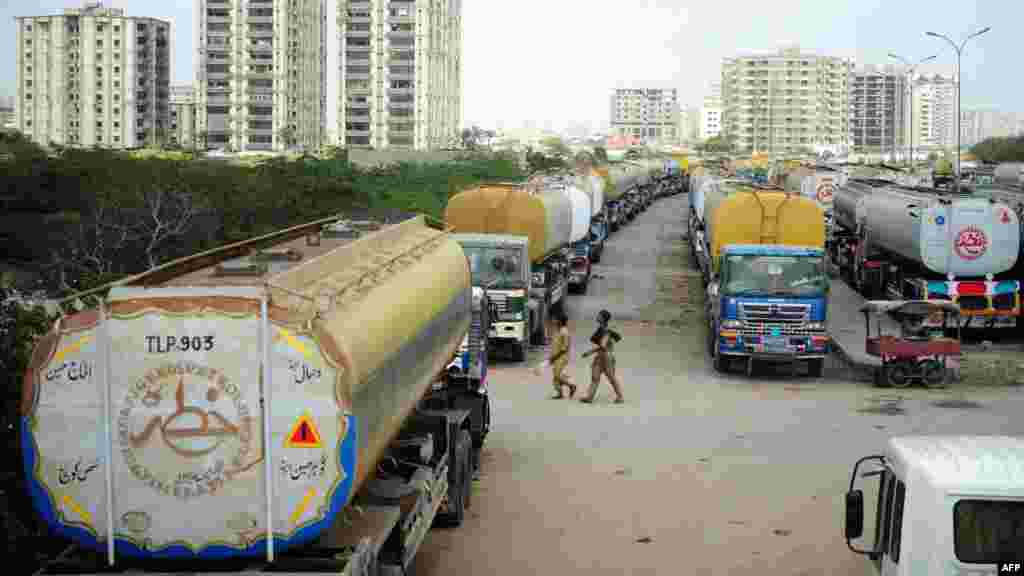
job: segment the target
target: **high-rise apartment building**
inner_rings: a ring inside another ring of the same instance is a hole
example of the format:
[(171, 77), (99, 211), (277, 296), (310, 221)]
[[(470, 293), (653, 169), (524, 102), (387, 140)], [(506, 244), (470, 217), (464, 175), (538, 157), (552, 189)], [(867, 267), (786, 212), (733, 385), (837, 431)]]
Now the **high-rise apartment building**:
[(904, 117), (909, 105), (909, 96), (907, 92), (905, 75), (891, 66), (882, 68), (874, 66), (864, 66), (851, 74), (850, 91), (851, 115), (850, 121), (852, 145), (857, 151), (872, 152), (894, 152), (902, 150), (905, 138)]
[[(458, 142), (462, 121), (462, 0), (339, 0), (337, 17), (339, 36), (329, 35), (331, 43), (328, 53), (328, 127), (331, 141), (344, 146), (382, 149), (391, 148), (426, 150), (452, 146)], [(337, 50), (339, 67), (330, 63)], [(340, 45), (333, 44), (336, 37), (340, 39)], [(340, 70), (340, 74), (334, 78), (334, 70)]]
[(966, 146), (972, 146), (984, 140), (991, 138), (1015, 136), (1021, 133), (1021, 122), (1024, 121), (1024, 116), (1015, 112), (1002, 112), (991, 110), (962, 110), (961, 115), (961, 143)]
[(233, 0), (196, 0), (195, 27), (197, 52), (196, 70), (197, 131), (209, 147), (242, 151), (249, 150), (278, 151), (297, 146), (314, 149), (321, 145), (325, 120), (325, 44), (327, 29), (335, 14), (324, 0), (248, 0), (244, 3)]
[(157, 19), (125, 16), (123, 9), (106, 8), (99, 2), (92, 2), (79, 9), (65, 9), (61, 15), (16, 17), (14, 52), (17, 88), (15, 123), (18, 130), (42, 145), (91, 146), (129, 148), (165, 141), (169, 122), (169, 96), (172, 28), (169, 22)]
[(171, 86), (170, 103), (170, 143), (186, 149), (202, 148), (205, 143), (199, 142), (197, 127), (197, 106), (195, 98), (195, 88), (191, 85)]
[(720, 83), (712, 83), (708, 93), (704, 98), (700, 113), (699, 138), (704, 140), (721, 135), (722, 129), (722, 92)]
[(746, 150), (783, 152), (818, 147), (833, 150), (847, 149), (850, 142), (850, 111), (848, 79), (853, 66), (852, 59), (804, 53), (797, 47), (782, 50), (775, 54), (745, 55), (724, 59), (722, 66), (722, 95), (725, 133), (737, 148)]
[(944, 149), (956, 146), (956, 135), (957, 107), (955, 83), (952, 78), (936, 75), (931, 77), (919, 76), (914, 80), (913, 114), (914, 147), (923, 149), (934, 148)]
[(613, 133), (620, 136), (634, 136), (650, 142), (657, 141), (676, 144), (680, 139), (680, 107), (677, 88), (667, 89), (652, 88), (632, 89), (620, 88), (613, 91), (610, 102), (610, 114)]

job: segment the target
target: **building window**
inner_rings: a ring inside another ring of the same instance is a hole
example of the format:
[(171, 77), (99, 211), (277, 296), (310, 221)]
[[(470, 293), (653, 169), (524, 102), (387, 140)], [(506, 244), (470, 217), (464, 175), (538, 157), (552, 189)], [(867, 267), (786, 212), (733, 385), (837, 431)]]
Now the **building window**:
[(26, 39), (26, 45), (31, 46), (32, 42), (33, 41), (29, 38), (30, 39)]
[(103, 46), (103, 42), (101, 39), (96, 41), (96, 47), (101, 49)]
[(26, 86), (27, 88), (31, 88), (32, 86), (32, 81), (33, 80), (30, 79), (26, 80)]
[(26, 100), (32, 100), (32, 95), (31, 93), (27, 93), (25, 96)]

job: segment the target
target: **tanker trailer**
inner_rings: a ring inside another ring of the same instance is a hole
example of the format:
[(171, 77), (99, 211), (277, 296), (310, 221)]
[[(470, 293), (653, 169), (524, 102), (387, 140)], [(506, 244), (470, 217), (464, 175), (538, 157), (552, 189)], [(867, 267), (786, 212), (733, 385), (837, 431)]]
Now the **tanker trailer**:
[(591, 275), (591, 239), (590, 235), (591, 217), (591, 198), (582, 190), (576, 186), (576, 179), (566, 176), (554, 176), (543, 178), (543, 189), (560, 192), (566, 196), (570, 202), (572, 214), (571, 219), (570, 247), (568, 291), (581, 294), (586, 292)]
[(1010, 163), (1001, 163), (996, 166), (994, 172), (994, 178), (997, 183), (1001, 185), (1007, 185), (1017, 187), (1024, 186), (1024, 163), (1016, 162)]
[(825, 264), (823, 211), (817, 203), (801, 196), (735, 181), (727, 180), (708, 189), (705, 200), (706, 241), (711, 273), (707, 287), (708, 335), (707, 344), (716, 370), (725, 372), (731, 359), (744, 359), (748, 376), (752, 372), (755, 360), (806, 362), (810, 376), (820, 377), (828, 350), (827, 317), (827, 297), (829, 282)]
[(631, 171), (629, 165), (621, 163), (609, 165), (609, 177), (613, 185), (612, 189), (607, 191), (606, 195), (608, 208), (612, 215), (612, 231), (616, 231), (627, 222), (629, 205), (627, 193), (635, 187), (636, 174)]
[(677, 160), (671, 158), (664, 161), (665, 165), (666, 182), (662, 190), (661, 195), (666, 196), (676, 195), (682, 191), (682, 181), (683, 173), (680, 165)]
[(490, 184), (463, 191), (450, 198), (444, 217), (456, 233), (453, 237), (462, 247), (470, 261), (474, 285), (486, 287), (498, 314), (489, 334), (491, 344), (511, 347), (517, 362), (525, 359), (528, 338), (532, 344), (543, 345), (546, 340), (546, 328), (551, 309), (562, 305), (568, 283), (570, 238), (572, 230), (572, 207), (568, 197), (560, 191), (543, 189), (536, 179), (529, 188), (519, 184)]
[[(1021, 245), (1020, 218), (1011, 207), (988, 198), (945, 194), (936, 189), (913, 188), (890, 185), (875, 190), (864, 198), (863, 248), (858, 251), (856, 269), (863, 272), (855, 278), (855, 285), (872, 299), (949, 299), (960, 306), (965, 327), (1014, 327), (1020, 312), (1020, 282), (1002, 277), (1016, 265)], [(936, 319), (931, 319), (930, 326), (942, 324)]]
[(633, 187), (626, 192), (624, 197), (627, 205), (627, 218), (630, 222), (641, 212), (643, 211), (646, 194), (650, 184), (650, 177), (646, 168), (639, 163), (640, 162), (635, 160), (626, 163), (627, 170), (632, 174), (633, 180)]
[[(153, 562), (177, 560), (177, 570), (208, 571), (238, 557), (256, 571), (294, 566), (299, 572), (364, 573), (363, 565), (384, 564), (399, 572), (408, 566), (434, 519), (461, 524), (474, 468), (473, 431), (486, 429), (487, 400), (485, 383), (448, 385), (443, 372), (472, 324), (470, 273), (463, 250), (447, 233), (420, 217), (358, 237), (374, 224), (326, 219), (187, 257), (75, 297), (99, 299), (99, 306), (62, 317), (37, 343), (25, 375), (21, 407), (20, 440), (32, 503), (54, 533), (95, 554), (67, 554), (60, 561), (62, 573), (96, 573), (117, 565), (153, 566)], [(378, 553), (384, 541), (396, 543), (386, 556)]]
[(603, 251), (605, 241), (607, 237), (607, 224), (604, 212), (604, 182), (595, 170), (591, 169), (576, 177), (577, 183), (590, 200), (591, 219), (589, 226), (590, 258), (591, 262), (599, 262)]

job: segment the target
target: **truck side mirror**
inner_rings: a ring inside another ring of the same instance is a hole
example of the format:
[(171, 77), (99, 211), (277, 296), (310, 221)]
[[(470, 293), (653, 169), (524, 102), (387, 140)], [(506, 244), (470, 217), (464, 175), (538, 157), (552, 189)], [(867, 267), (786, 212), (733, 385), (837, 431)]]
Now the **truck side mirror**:
[(846, 493), (846, 509), (845, 536), (847, 540), (851, 540), (861, 537), (863, 533), (863, 519), (864, 511), (863, 492), (859, 489)]
[(719, 286), (716, 280), (714, 278), (709, 285), (707, 290), (708, 294), (711, 298), (717, 298), (719, 291)]

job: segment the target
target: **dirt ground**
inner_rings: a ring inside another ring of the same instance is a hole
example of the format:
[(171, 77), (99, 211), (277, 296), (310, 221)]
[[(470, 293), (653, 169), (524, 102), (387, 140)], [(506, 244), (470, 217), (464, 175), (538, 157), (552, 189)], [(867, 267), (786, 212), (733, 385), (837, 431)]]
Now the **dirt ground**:
[(577, 385), (589, 382), (589, 364), (581, 358), (600, 308), (613, 312), (612, 326), (625, 336), (617, 348), (617, 362), (625, 390), (626, 405), (612, 405), (610, 385), (602, 383), (596, 405), (551, 399), (550, 373), (538, 377), (531, 368), (544, 357), (544, 349), (533, 350), (524, 364), (495, 363), (490, 378), (494, 418), (466, 522), (458, 529), (432, 531), (417, 559), (414, 571), (420, 575), (463, 574), (509, 575), (571, 573), (604, 574), (869, 574), (868, 560), (849, 551), (843, 536), (843, 499), (855, 459), (878, 451), (890, 435), (918, 433), (1024, 433), (1024, 422), (1019, 417), (1024, 395), (1016, 388), (958, 386), (947, 390), (878, 390), (848, 377), (842, 363), (831, 363), (824, 379), (812, 379), (783, 370), (759, 370), (754, 376), (714, 374), (704, 351), (703, 299), (699, 276), (689, 269), (682, 237), (685, 196), (663, 199), (611, 238), (586, 296), (568, 296), (574, 349), (570, 372)]

